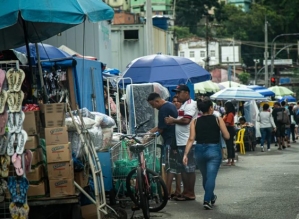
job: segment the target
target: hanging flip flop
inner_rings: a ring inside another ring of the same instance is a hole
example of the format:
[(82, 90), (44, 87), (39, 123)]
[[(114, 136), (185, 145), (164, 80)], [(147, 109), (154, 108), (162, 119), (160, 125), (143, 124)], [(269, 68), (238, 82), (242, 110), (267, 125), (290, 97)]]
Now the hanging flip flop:
[(0, 136), (0, 155), (5, 155), (7, 150), (8, 137), (8, 133), (5, 133), (5, 135)]
[(7, 151), (7, 155), (12, 156), (14, 153), (14, 144), (16, 136), (15, 133), (9, 133), (8, 136)]
[(22, 176), (24, 173), (23, 169), (22, 168), (21, 156), (16, 153), (14, 154), (13, 154), (12, 158), (12, 162), (15, 168), (16, 173), (18, 176)]
[(8, 70), (6, 74), (6, 76), (8, 84), (9, 89), (7, 90), (11, 91), (14, 91), (15, 77), (15, 72), (14, 74), (15, 69), (13, 68), (12, 68)]
[(8, 119), (8, 115), (7, 111), (5, 111), (1, 114), (0, 115), (0, 136), (5, 134), (7, 121)]
[(15, 109), (14, 103), (15, 105), (15, 96), (13, 92), (8, 91), (7, 94), (7, 102), (9, 109), (10, 112), (15, 112), (15, 111), (14, 107)]
[(6, 72), (4, 70), (0, 69), (0, 93), (1, 93), (5, 80), (6, 76)]
[(18, 136), (17, 138), (18, 142), (16, 150), (16, 153), (20, 155), (23, 154), (25, 145), (27, 140), (28, 136), (26, 132), (27, 131), (22, 130), (19, 134), (18, 132)]
[(25, 204), (27, 200), (27, 193), (29, 186), (29, 181), (24, 177), (19, 178), (21, 179), (17, 179), (17, 183), (19, 186), (19, 202), (23, 204)]
[(9, 206), (9, 208), (10, 214), (12, 219), (19, 219), (19, 207), (17, 207), (17, 205), (13, 202), (11, 202)]
[(14, 90), (15, 92), (19, 92), (21, 89), (22, 84), (25, 78), (25, 74), (23, 70), (19, 69), (20, 70), (15, 71), (15, 77), (14, 86)]
[(0, 93), (0, 113), (3, 113), (5, 109), (5, 107), (8, 97), (8, 93), (4, 90), (3, 89)]
[(9, 134), (10, 133), (14, 133), (16, 130), (15, 122), (15, 118), (14, 113), (9, 110), (8, 113), (8, 118), (7, 125)]
[(26, 174), (27, 172), (31, 172), (31, 166), (33, 155), (32, 151), (30, 150), (26, 150), (24, 158), (25, 158), (25, 170)]
[(16, 92), (15, 95), (14, 100), (15, 98), (14, 107), (14, 112), (20, 112), (22, 109), (22, 104), (24, 97), (24, 95), (23, 91), (18, 91), (20, 92)]
[(19, 219), (27, 219), (28, 217), (29, 212), (29, 208), (28, 204), (23, 204), (19, 209)]
[(1, 175), (3, 177), (8, 177), (9, 171), (8, 165), (10, 164), (10, 157), (8, 155), (5, 155), (1, 156), (1, 166), (2, 170)]
[(25, 113), (22, 111), (15, 113), (15, 131), (16, 133), (20, 133), (22, 129), (22, 127), (25, 117)]
[(7, 183), (4, 179), (0, 179), (0, 202), (3, 202), (4, 200), (5, 191), (7, 190)]

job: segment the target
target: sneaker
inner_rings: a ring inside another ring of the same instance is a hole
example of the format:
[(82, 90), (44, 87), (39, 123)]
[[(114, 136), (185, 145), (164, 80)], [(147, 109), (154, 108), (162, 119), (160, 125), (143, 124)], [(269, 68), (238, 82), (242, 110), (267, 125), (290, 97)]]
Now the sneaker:
[(264, 148), (262, 146), (261, 148), (261, 152), (264, 152)]
[(267, 149), (267, 151), (271, 151), (271, 149)]
[(212, 205), (208, 202), (205, 201), (203, 205), (206, 210), (212, 210), (213, 209)]
[(217, 199), (217, 196), (215, 194), (213, 200), (211, 200), (211, 204), (214, 205)]

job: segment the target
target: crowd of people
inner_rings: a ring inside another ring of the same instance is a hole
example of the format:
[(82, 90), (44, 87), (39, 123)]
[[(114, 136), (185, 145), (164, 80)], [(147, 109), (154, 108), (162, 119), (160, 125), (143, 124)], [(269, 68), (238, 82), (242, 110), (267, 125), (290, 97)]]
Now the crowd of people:
[[(190, 91), (188, 86), (184, 85), (178, 85), (173, 91), (177, 94), (172, 99), (172, 103), (165, 100), (157, 93), (151, 93), (147, 98), (148, 103), (154, 108), (158, 110), (158, 126), (148, 131), (152, 133), (158, 133), (162, 136), (164, 144), (162, 152), (162, 162), (167, 174), (165, 180), (169, 194), (169, 198), (178, 201), (188, 201), (196, 199), (195, 191), (196, 167), (200, 170), (202, 177), (202, 184), (205, 192), (204, 196), (203, 205), (206, 210), (212, 210), (218, 196), (214, 192), (217, 174), (223, 159), (223, 153), (222, 148), (225, 147), (227, 152), (227, 162), (223, 165), (230, 166), (235, 166), (235, 153), (236, 149), (234, 140), (239, 129), (254, 126), (243, 117), (238, 118), (238, 128), (236, 128), (235, 121), (236, 109), (233, 103), (228, 100), (223, 106), (219, 103), (214, 103), (207, 97), (203, 97), (195, 101), (190, 97)], [(261, 137), (260, 142), (261, 152), (264, 152), (264, 145), (267, 145), (267, 151), (271, 151), (271, 143), (274, 141), (279, 151), (291, 146), (290, 141), (292, 135), (292, 143), (296, 142), (297, 125), (299, 122), (299, 101), (296, 106), (283, 101), (275, 103), (273, 109), (267, 103), (263, 105), (257, 119), (260, 125), (260, 129)], [(107, 90), (104, 89), (106, 110), (110, 109), (114, 113), (114, 104), (107, 95)], [(176, 181), (175, 191), (172, 190), (173, 177)], [(183, 185), (183, 191), (181, 191), (181, 182)]]
[[(159, 132), (164, 140), (163, 161), (167, 173), (166, 184), (170, 195), (169, 198), (178, 201), (186, 201), (195, 200), (196, 196), (194, 190), (196, 177), (195, 172), (197, 166), (202, 176), (202, 183), (205, 194), (204, 193), (203, 207), (208, 210), (212, 210), (218, 196), (214, 192), (216, 179), (222, 160), (222, 145), (224, 144), (227, 150), (227, 161), (226, 166), (235, 166), (235, 152), (236, 150), (234, 141), (237, 130), (235, 124), (235, 118), (236, 112), (235, 107), (232, 102), (226, 102), (222, 108), (219, 104), (214, 103), (208, 98), (202, 98), (195, 101), (191, 99), (189, 87), (185, 85), (179, 85), (173, 90), (176, 94), (173, 98), (172, 104), (162, 99), (158, 93), (151, 93), (148, 97), (147, 101), (151, 106), (159, 111), (158, 116), (158, 126), (149, 131), (152, 132)], [(272, 110), (268, 104), (264, 104), (261, 111), (258, 115), (258, 121), (260, 124), (261, 140), (260, 138), (261, 150), (264, 153), (264, 144), (267, 144), (268, 152), (274, 135), (279, 151), (290, 146), (290, 136), (292, 136), (292, 142), (296, 142), (295, 140), (296, 116), (299, 123), (299, 101), (297, 106), (287, 105), (284, 101), (275, 103)], [(244, 116), (238, 119), (239, 124), (239, 128), (252, 127), (253, 125), (245, 120)], [(173, 177), (176, 177), (176, 190), (172, 193), (172, 185)], [(183, 184), (183, 191), (181, 191), (181, 179)]]

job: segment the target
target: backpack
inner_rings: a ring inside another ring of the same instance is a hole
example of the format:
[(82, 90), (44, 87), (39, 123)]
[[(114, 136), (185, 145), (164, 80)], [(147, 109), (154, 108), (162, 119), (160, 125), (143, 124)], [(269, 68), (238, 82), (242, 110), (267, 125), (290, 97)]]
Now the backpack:
[(277, 122), (278, 122), (282, 124), (289, 124), (289, 118), (287, 113), (285, 109), (282, 110), (278, 112), (277, 113)]

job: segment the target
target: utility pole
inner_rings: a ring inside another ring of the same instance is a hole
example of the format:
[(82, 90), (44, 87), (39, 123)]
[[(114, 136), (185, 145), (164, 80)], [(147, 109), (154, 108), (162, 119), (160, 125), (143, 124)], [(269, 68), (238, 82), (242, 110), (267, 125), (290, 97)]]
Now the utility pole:
[(152, 55), (153, 53), (153, 31), (152, 14), (152, 5), (151, 0), (146, 0), (146, 23), (147, 41), (147, 53), (148, 55)]
[(235, 41), (233, 36), (233, 69), (234, 81), (236, 81), (236, 77), (235, 64)]
[(265, 62), (265, 76), (264, 81), (265, 79), (265, 86), (268, 87), (269, 85), (268, 67), (268, 23), (265, 17), (265, 50), (264, 54)]
[(254, 82), (256, 82), (253, 84), (257, 85), (257, 64), (259, 63), (259, 59), (254, 59), (255, 65), (255, 78)]
[(209, 22), (209, 17), (208, 19), (209, 14), (208, 14), (204, 17), (206, 17), (206, 70), (209, 71), (209, 32), (208, 28)]

